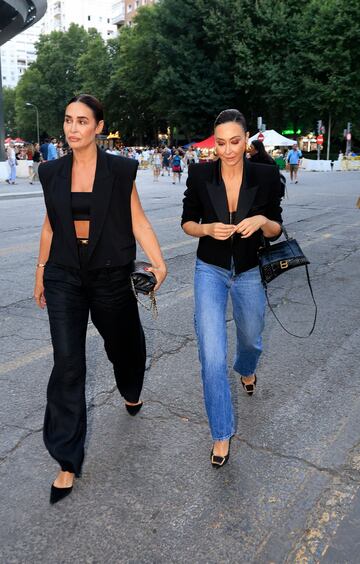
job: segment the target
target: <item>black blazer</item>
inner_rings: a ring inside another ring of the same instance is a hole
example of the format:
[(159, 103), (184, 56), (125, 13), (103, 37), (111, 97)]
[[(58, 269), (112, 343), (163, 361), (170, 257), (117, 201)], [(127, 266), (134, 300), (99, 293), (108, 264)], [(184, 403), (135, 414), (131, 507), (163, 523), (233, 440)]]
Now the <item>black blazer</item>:
[[(220, 160), (209, 163), (190, 165), (187, 183), (187, 189), (184, 194), (183, 206), (182, 225), (188, 221), (207, 223), (221, 222), (225, 224), (230, 223), (230, 219), (225, 186), (220, 174)], [(281, 192), (280, 177), (278, 167), (261, 164), (254, 164), (245, 159), (243, 181), (241, 186), (237, 208), (233, 222), (237, 224), (245, 218), (261, 214), (272, 220), (282, 223), (280, 202), (281, 198)], [(198, 258), (208, 263), (230, 270), (232, 257), (234, 261), (236, 274), (253, 268), (258, 265), (257, 253), (261, 243), (261, 229), (245, 240), (241, 238), (240, 234), (236, 234), (228, 240), (222, 241), (206, 236), (200, 238), (197, 253)]]
[[(123, 157), (108, 154), (97, 148), (97, 163), (92, 195), (88, 252), (89, 260), (88, 269), (120, 266), (128, 264), (136, 258), (136, 244), (132, 229), (131, 210), (131, 195), (133, 183), (135, 179), (138, 165), (137, 161)], [(50, 252), (49, 261), (61, 265), (73, 268), (80, 268), (74, 223), (72, 216), (71, 197), (72, 153), (56, 160), (44, 163), (39, 166), (39, 177), (43, 188), (46, 207), (49, 219), (53, 232), (53, 237)]]

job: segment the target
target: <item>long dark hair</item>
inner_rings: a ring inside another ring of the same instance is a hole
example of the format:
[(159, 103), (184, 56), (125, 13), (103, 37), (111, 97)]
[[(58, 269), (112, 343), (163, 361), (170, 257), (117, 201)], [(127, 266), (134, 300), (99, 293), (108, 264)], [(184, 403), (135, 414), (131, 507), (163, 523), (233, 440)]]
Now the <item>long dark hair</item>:
[(91, 95), (87, 94), (80, 94), (73, 97), (67, 104), (67, 106), (75, 102), (80, 102), (88, 106), (92, 110), (96, 123), (104, 120), (104, 112), (103, 107), (100, 101), (95, 97)]
[(268, 154), (262, 141), (257, 140), (253, 140), (250, 144), (254, 147), (257, 152), (257, 154), (251, 157), (251, 160), (253, 160), (256, 162), (260, 162), (265, 163), (274, 164), (274, 161), (270, 155)]
[(235, 122), (239, 124), (243, 128), (246, 133), (247, 127), (246, 120), (243, 114), (239, 110), (235, 109), (226, 109), (219, 113), (219, 114), (215, 120), (214, 125), (214, 129), (219, 125), (230, 122)]

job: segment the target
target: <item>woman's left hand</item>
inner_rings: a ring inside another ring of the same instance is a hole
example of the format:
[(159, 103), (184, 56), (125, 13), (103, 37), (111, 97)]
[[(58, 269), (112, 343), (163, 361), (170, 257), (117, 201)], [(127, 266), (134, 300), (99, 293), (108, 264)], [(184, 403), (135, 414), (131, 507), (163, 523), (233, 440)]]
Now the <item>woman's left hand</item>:
[(157, 266), (153, 266), (146, 268), (146, 270), (152, 272), (156, 278), (157, 282), (155, 286), (154, 291), (157, 291), (160, 287), (161, 285), (164, 281), (167, 275), (167, 268), (165, 263), (161, 264), (163, 265)]
[(254, 234), (258, 230), (262, 228), (268, 221), (266, 217), (262, 215), (257, 215), (252, 217), (246, 218), (236, 225), (236, 227), (233, 233), (239, 233), (241, 236), (241, 238), (247, 238)]

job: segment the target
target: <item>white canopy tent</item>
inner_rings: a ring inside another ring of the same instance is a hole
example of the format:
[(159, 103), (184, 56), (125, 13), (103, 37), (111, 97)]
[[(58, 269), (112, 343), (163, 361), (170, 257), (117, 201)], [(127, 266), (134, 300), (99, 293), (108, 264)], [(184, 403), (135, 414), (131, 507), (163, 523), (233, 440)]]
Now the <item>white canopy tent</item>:
[[(296, 142), (295, 140), (286, 138), (274, 130), (266, 130), (262, 133), (264, 137), (263, 144), (268, 147), (285, 146), (293, 146)], [(258, 139), (259, 132), (249, 138), (249, 144), (253, 141)]]

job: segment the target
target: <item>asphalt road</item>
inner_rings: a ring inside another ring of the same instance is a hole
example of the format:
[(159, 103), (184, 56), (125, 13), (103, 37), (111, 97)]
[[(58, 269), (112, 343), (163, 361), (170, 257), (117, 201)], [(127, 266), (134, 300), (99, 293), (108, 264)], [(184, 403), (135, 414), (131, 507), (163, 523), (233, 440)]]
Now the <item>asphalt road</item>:
[[(48, 505), (49, 489), (58, 467), (44, 449), (41, 432), (46, 386), (53, 361), (46, 313), (37, 309), (32, 299), (33, 274), (44, 207), (38, 185), (0, 186), (0, 387), (1, 391), (0, 492), (0, 563), (53, 564), (267, 563), (359, 563), (360, 510), (360, 408), (359, 351), (360, 210), (354, 206), (360, 193), (360, 173), (300, 173), (300, 184), (288, 184), (288, 196), (284, 202), (284, 218), (291, 235), (297, 238), (311, 262), (311, 275), (319, 308), (318, 325), (310, 339), (296, 339), (283, 332), (269, 312), (265, 334), (265, 350), (258, 372), (258, 390), (252, 398), (246, 397), (235, 374), (230, 370), (238, 426), (228, 465), (218, 472), (210, 466), (211, 440), (203, 407), (196, 346), (193, 329), (193, 298), (192, 281), (196, 242), (183, 234), (179, 226), (183, 185), (173, 186), (166, 176), (153, 184), (150, 171), (139, 171), (138, 184), (143, 204), (158, 234), (169, 268), (169, 277), (159, 293), (159, 318), (154, 322), (147, 312), (141, 312), (147, 338), (149, 359), (143, 396), (145, 406), (135, 419), (127, 415), (115, 386), (111, 367), (104, 354), (101, 339), (90, 323), (87, 343), (89, 431), (84, 471), (71, 496), (56, 506)], [(270, 296), (279, 317), (294, 332), (305, 332), (310, 327), (313, 312), (305, 275), (295, 270), (272, 282)], [(230, 369), (234, 346), (234, 328), (229, 307)]]

